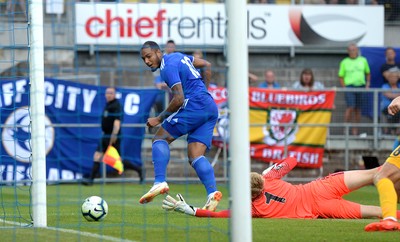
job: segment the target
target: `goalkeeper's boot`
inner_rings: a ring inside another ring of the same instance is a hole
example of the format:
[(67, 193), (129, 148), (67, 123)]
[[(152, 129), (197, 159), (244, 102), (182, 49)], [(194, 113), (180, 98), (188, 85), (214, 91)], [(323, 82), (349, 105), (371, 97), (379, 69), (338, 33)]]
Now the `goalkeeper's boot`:
[(216, 209), (220, 200), (222, 199), (222, 193), (219, 191), (212, 192), (214, 193), (209, 194), (208, 199), (206, 203), (202, 209), (212, 211), (214, 212)]
[(142, 204), (148, 203), (152, 201), (157, 195), (168, 193), (169, 189), (167, 182), (163, 182), (155, 185), (145, 194), (140, 198), (139, 202)]
[(396, 231), (400, 230), (400, 223), (396, 221), (389, 219), (385, 219), (387, 220), (381, 220), (381, 221), (368, 224), (365, 228), (365, 231), (369, 232), (378, 231)]

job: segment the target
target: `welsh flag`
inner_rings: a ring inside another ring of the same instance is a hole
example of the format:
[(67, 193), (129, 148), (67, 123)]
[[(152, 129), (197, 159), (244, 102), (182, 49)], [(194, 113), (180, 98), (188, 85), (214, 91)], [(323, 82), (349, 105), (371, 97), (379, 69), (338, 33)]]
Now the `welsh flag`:
[(335, 91), (331, 90), (306, 92), (256, 88), (249, 88), (250, 122), (250, 127), (251, 157), (260, 160), (268, 162), (281, 160), (285, 155), (297, 158), (299, 167), (317, 168), (322, 166), (322, 161), (328, 128), (324, 125), (329, 124), (331, 119), (331, 113), (334, 103)]
[[(250, 153), (252, 158), (268, 162), (275, 162), (287, 156), (297, 157), (298, 163), (298, 167), (317, 168), (321, 167), (328, 128), (325, 125), (330, 123), (335, 94), (334, 90), (303, 92), (305, 91), (292, 91), (272, 89), (256, 88), (249, 88), (250, 122)], [(224, 141), (229, 142), (229, 118), (227, 104), (228, 93), (225, 87), (217, 87), (208, 89), (219, 108), (219, 115), (218, 124), (214, 131), (213, 144), (220, 147)]]

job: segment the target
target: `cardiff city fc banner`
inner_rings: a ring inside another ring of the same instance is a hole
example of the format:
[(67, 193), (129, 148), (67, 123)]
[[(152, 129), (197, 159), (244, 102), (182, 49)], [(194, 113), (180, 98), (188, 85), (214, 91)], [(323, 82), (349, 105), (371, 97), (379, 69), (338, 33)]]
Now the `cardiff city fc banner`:
[[(330, 123), (332, 107), (334, 103), (335, 91), (331, 90), (321, 91), (313, 91), (307, 92), (271, 89), (255, 88), (249, 88), (249, 101), (250, 109), (249, 113), (250, 131), (250, 153), (252, 158), (269, 162), (277, 161), (288, 156), (297, 158), (298, 162), (298, 167), (317, 168), (322, 166), (322, 161), (324, 153), (324, 148), (328, 127), (325, 125)], [(226, 111), (222, 111), (214, 137), (217, 142), (230, 136), (222, 130), (221, 126), (227, 126), (227, 120)], [(220, 110), (224, 110), (224, 103), (226, 103), (227, 95), (225, 88), (210, 88), (209, 91), (220, 106)]]
[[(106, 103), (105, 96), (105, 91), (107, 87), (83, 84), (75, 82), (53, 79), (46, 79), (44, 84), (45, 102), (45, 136), (47, 179), (50, 181), (80, 179), (82, 175), (90, 173), (93, 162), (93, 154), (96, 149), (102, 133), (100, 125), (102, 113)], [(10, 181), (30, 179), (32, 158), (31, 153), (31, 147), (37, 141), (31, 140), (30, 127), (29, 123), (35, 119), (30, 115), (29, 103), (33, 98), (29, 93), (29, 80), (22, 79), (16, 80), (2, 81), (0, 90), (1, 126), (0, 180)], [(121, 155), (124, 159), (137, 164), (141, 164), (141, 149), (144, 132), (144, 127), (129, 127), (129, 124), (145, 124), (151, 107), (159, 91), (155, 89), (139, 89), (117, 88), (117, 97), (121, 104), (123, 110)]]

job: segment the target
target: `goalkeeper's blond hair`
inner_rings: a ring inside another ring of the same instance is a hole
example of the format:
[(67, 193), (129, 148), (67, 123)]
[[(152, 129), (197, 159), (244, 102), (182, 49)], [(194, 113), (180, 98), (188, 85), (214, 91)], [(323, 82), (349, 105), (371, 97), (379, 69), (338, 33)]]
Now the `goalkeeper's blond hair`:
[(250, 175), (251, 189), (251, 193), (252, 199), (253, 199), (259, 196), (262, 192), (264, 188), (264, 180), (263, 176), (255, 172), (251, 172)]

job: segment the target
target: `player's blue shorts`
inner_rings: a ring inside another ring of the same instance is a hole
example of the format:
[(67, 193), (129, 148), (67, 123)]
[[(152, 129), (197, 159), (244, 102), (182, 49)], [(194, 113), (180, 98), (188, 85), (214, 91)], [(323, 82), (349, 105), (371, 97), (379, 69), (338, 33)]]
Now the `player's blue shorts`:
[(185, 100), (185, 104), (176, 112), (172, 114), (166, 119), (163, 121), (162, 126), (168, 133), (176, 139), (181, 136), (187, 134), (187, 139), (188, 143), (196, 142), (200, 142), (207, 146), (210, 150), (214, 127), (218, 118), (218, 109), (212, 97), (210, 96), (204, 99), (204, 95), (201, 99), (196, 97)]
[[(358, 108), (361, 109), (363, 104), (364, 93), (362, 92), (345, 92), (345, 98), (347, 106), (348, 107)], [(350, 85), (345, 87), (352, 88), (365, 88), (365, 86), (356, 86)]]

